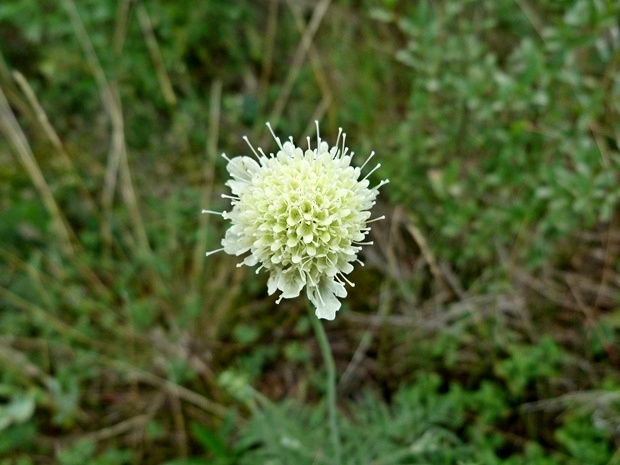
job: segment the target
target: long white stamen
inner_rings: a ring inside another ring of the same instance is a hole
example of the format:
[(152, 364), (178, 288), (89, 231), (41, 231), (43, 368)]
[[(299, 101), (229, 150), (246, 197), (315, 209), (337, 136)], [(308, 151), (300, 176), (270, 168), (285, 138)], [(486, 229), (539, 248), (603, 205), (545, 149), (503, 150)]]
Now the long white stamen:
[(363, 180), (365, 180), (381, 166), (381, 165), (379, 162), (373, 169), (364, 176)]
[(275, 134), (269, 122), (267, 122), (266, 125), (271, 133), (274, 139), (277, 143), (280, 149), (282, 150), (283, 148), (280, 140)]
[(201, 213), (215, 214), (216, 215), (223, 216), (223, 212), (219, 212), (210, 210), (203, 209)]
[(212, 251), (206, 252), (205, 256), (207, 256), (207, 257), (211, 255), (224, 250), (224, 247), (217, 249)]
[(319, 130), (319, 124), (318, 120), (315, 120), (316, 129), (317, 137), (317, 149), (319, 148), (321, 141)]
[(253, 153), (258, 160), (260, 160), (260, 156), (259, 155), (249, 140), (247, 136), (244, 135), (242, 138), (247, 144), (250, 148)]
[[(334, 145), (336, 147), (338, 147), (340, 139), (341, 136), (343, 131), (341, 127), (340, 128), (339, 126), (338, 131), (337, 139)], [(346, 134), (345, 135), (346, 137)]]
[(355, 287), (355, 284), (348, 279), (344, 274), (340, 273), (338, 274), (339, 278), (340, 278), (346, 282), (349, 286), (354, 287)]
[(367, 163), (374, 157), (375, 153), (376, 152), (372, 151), (366, 160), (360, 168), (362, 170), (363, 170)]

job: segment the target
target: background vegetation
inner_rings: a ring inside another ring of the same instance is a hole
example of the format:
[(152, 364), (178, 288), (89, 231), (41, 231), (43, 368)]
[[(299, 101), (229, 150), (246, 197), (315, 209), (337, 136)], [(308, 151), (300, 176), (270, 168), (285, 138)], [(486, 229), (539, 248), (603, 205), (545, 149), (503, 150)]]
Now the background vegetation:
[(266, 279), (221, 253), (205, 259), (204, 252), (217, 248), (226, 225), (200, 209), (224, 210), (225, 163), (218, 153), (245, 154), (244, 134), (267, 151), (274, 149), (263, 124), (269, 120), (281, 136), (303, 140), (319, 118), (324, 137), (333, 141), (339, 125), (347, 130), (349, 146), (360, 155), (376, 149), (382, 165), (379, 176), (391, 178), (375, 211), (388, 219), (373, 226), (374, 246), (363, 251), (366, 267), (352, 272), (355, 284), (335, 322), (326, 324), (340, 376), (339, 389), (344, 455), (350, 464), (461, 464), (608, 465), (620, 463), (620, 220), (620, 5), (613, 0), (257, 1), (14, 0), (0, 3), (0, 412), (0, 464), (330, 464), (330, 447), (321, 397), (323, 366), (301, 299), (276, 304), (266, 293)]

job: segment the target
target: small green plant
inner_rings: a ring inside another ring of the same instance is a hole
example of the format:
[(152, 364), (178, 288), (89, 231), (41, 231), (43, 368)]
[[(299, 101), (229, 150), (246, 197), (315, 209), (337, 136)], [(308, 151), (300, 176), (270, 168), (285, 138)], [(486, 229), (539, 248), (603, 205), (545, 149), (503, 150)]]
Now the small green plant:
[(562, 364), (566, 355), (558, 345), (549, 337), (543, 337), (536, 345), (514, 345), (508, 347), (510, 356), (497, 364), (496, 371), (499, 377), (504, 379), (512, 395), (517, 396), (525, 394), (525, 389), (533, 383), (539, 380), (548, 380), (561, 375)]
[[(539, 465), (580, 464), (584, 463), (603, 464), (613, 459), (614, 452), (612, 439), (584, 417), (575, 420), (568, 418), (557, 431), (558, 444), (546, 450), (534, 441), (524, 444), (510, 444), (512, 438), (501, 433), (499, 426), (511, 413), (511, 407), (498, 385), (486, 383), (478, 390), (468, 390), (453, 382), (446, 390), (440, 377), (423, 375), (414, 384), (401, 387), (388, 406), (375, 395), (366, 392), (361, 401), (355, 403), (351, 414), (340, 419), (343, 456), (342, 464), (409, 464), (413, 465), (434, 464), (457, 465), (472, 463), (483, 465), (524, 465), (534, 463)], [(240, 463), (308, 464), (331, 463), (332, 452), (320, 411), (291, 402), (276, 404), (262, 402), (262, 407), (254, 412), (250, 421), (243, 429), (234, 445), (246, 451), (240, 456)], [(581, 438), (573, 442), (575, 433)]]

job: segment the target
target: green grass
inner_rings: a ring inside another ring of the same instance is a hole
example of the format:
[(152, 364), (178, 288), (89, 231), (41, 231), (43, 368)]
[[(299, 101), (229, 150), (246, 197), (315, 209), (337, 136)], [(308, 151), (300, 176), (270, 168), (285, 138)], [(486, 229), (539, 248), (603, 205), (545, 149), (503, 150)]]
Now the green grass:
[(620, 7), (608, 0), (540, 1), (491, 0), (294, 2), (84, 1), (65, 0), (48, 5), (34, 0), (17, 0), (0, 4), (0, 460), (0, 464), (328, 464), (332, 454), (322, 398), (325, 372), (302, 298), (276, 304), (266, 291), (266, 276), (236, 266), (235, 257), (203, 254), (218, 247), (227, 224), (200, 209), (225, 210), (225, 162), (218, 154), (246, 154), (243, 134), (267, 151), (274, 150), (264, 124), (269, 119), (279, 135), (303, 141), (320, 119), (322, 137), (334, 142), (339, 125), (347, 131), (347, 145), (362, 157), (374, 149), (382, 166), (376, 176), (389, 178), (375, 211), (388, 219), (372, 225), (375, 245), (364, 250), (365, 267), (351, 273), (354, 283), (335, 322), (326, 326), (336, 362), (344, 464), (406, 464), (612, 465), (620, 463), (619, 241), (620, 157)]

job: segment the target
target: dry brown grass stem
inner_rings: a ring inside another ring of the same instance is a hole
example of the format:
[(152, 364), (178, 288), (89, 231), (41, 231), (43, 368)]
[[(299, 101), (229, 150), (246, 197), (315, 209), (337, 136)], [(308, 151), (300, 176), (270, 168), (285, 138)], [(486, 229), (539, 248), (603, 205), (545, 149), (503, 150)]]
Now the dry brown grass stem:
[(71, 240), (73, 234), (52, 193), (35, 158), (27, 139), (15, 117), (4, 94), (0, 86), (0, 126), (7, 139), (15, 152), (20, 162), (28, 174), (41, 198), (46, 209), (51, 216), (53, 229), (55, 233), (58, 237), (63, 251), (67, 256), (73, 256), (75, 251)]
[[(346, 392), (356, 378), (356, 373), (367, 359), (366, 355), (374, 340), (374, 328), (368, 327), (364, 332), (358, 345), (339, 381), (337, 388), (341, 391)], [(379, 291), (379, 303), (377, 312), (373, 317), (378, 327), (381, 328), (388, 317), (393, 307), (395, 295), (393, 291), (393, 283), (386, 279), (384, 279), (381, 284)]]
[(154, 33), (152, 24), (144, 3), (139, 2), (137, 6), (137, 15), (141, 31), (144, 37), (151, 60), (155, 69), (156, 76), (165, 101), (171, 108), (177, 105), (177, 99), (163, 61), (163, 58)]
[(2, 337), (0, 340), (0, 360), (4, 371), (12, 370), (32, 383), (38, 383), (44, 386), (48, 386), (52, 379), (47, 373), (38, 366), (30, 361), (29, 357), (21, 351), (16, 349), (11, 346), (13, 341), (11, 337)]
[(316, 128), (315, 121), (320, 121), (328, 110), (330, 105), (332, 101), (332, 94), (330, 93), (325, 95), (315, 109), (308, 122), (305, 129), (300, 138), (301, 140), (305, 139), (308, 135), (316, 132)]
[(172, 416), (176, 430), (179, 433), (176, 441), (178, 448), (177, 456), (184, 458), (188, 457), (189, 449), (189, 440), (181, 402), (181, 398), (178, 391), (180, 386), (175, 384), (169, 388), (169, 393), (170, 403), (172, 407)]
[[(303, 30), (302, 36), (289, 67), (289, 71), (281, 88), (277, 99), (268, 120), (276, 123), (280, 118), (289, 99), (293, 86), (311, 47), (313, 39), (324, 17), (332, 0), (321, 0), (316, 5), (309, 23)], [(259, 146), (267, 146), (268, 136), (265, 132), (261, 140)], [(295, 7), (290, 7), (294, 11)]]
[(279, 0), (270, 0), (269, 3), (267, 24), (265, 30), (265, 38), (264, 51), (261, 69), (261, 74), (259, 82), (259, 88), (262, 93), (260, 97), (261, 104), (264, 104), (267, 89), (273, 67), (273, 61), (276, 38), (278, 21)]
[(581, 276), (577, 275), (577, 276), (566, 275), (565, 280), (566, 284), (578, 307), (583, 314), (589, 329), (595, 336), (607, 354), (610, 360), (615, 366), (620, 368), (620, 362), (613, 343), (613, 337), (608, 337), (606, 333), (597, 325), (596, 310), (588, 305), (586, 303), (582, 297), (580, 287)]
[[(608, 285), (613, 279), (616, 274), (614, 263), (617, 254), (612, 253), (612, 248), (613, 244), (612, 237), (615, 224), (615, 216), (613, 210), (608, 221), (606, 232), (602, 235), (601, 239), (603, 243), (604, 251), (604, 262), (596, 298), (595, 305), (598, 305)], [(607, 176), (611, 178), (614, 176), (613, 164), (609, 148), (605, 142), (603, 134), (594, 123), (590, 123), (590, 130), (598, 149), (601, 159), (601, 165), (605, 168)]]
[[(44, 205), (51, 217), (54, 231), (61, 244), (61, 249), (64, 254), (77, 268), (81, 270), (94, 289), (105, 295), (108, 291), (99, 278), (88, 266), (79, 259), (75, 252), (81, 248), (74, 231), (66, 219), (54, 197), (51, 189), (43, 176), (42, 171), (21, 128), (0, 88), (0, 117), (2, 126), (17, 155), (42, 199)], [(73, 179), (80, 188), (80, 200), (88, 203), (95, 216), (99, 216), (99, 212), (82, 179), (78, 176), (77, 171), (71, 159), (65, 150), (48, 117), (25, 78), (17, 71), (12, 73), (19, 88), (25, 96), (29, 106), (27, 110), (34, 111), (36, 120), (41, 125), (44, 132), (60, 156), (63, 166), (69, 174), (73, 175)]]
[(47, 138), (55, 149), (59, 156), (62, 166), (71, 177), (72, 182), (80, 187), (80, 199), (88, 203), (90, 210), (96, 214), (98, 213), (98, 209), (93, 199), (85, 185), (82, 179), (78, 174), (77, 170), (71, 158), (67, 152), (62, 142), (51, 123), (46, 113), (25, 77), (18, 71), (14, 71), (13, 76), (15, 81), (27, 100), (34, 112), (35, 116)]
[(148, 423), (153, 419), (154, 413), (149, 412), (132, 417), (110, 426), (103, 428), (99, 430), (84, 434), (82, 437), (83, 439), (98, 442), (111, 439), (115, 437), (145, 428)]
[(111, 98), (116, 102), (112, 107), (116, 109), (110, 116), (112, 120), (112, 142), (109, 157), (108, 167), (106, 171), (106, 186), (103, 199), (106, 215), (112, 215), (114, 188), (116, 182), (117, 172), (119, 175), (121, 195), (129, 210), (130, 219), (134, 232), (137, 245), (143, 253), (150, 254), (151, 250), (142, 217), (138, 200), (133, 181), (128, 159), (124, 127), (124, 120), (117, 93), (105, 94), (105, 98)]
[(464, 300), (455, 302), (438, 308), (433, 301), (431, 309), (426, 306), (407, 308), (407, 313), (382, 317), (375, 315), (366, 315), (359, 313), (346, 313), (346, 319), (360, 325), (369, 325), (375, 328), (379, 328), (385, 325), (394, 328), (402, 328), (412, 331), (419, 331), (428, 336), (444, 330), (459, 321), (462, 325), (466, 320), (470, 326), (479, 325), (482, 320), (489, 318), (496, 318), (501, 315), (520, 318), (526, 306), (526, 302), (524, 298), (516, 293), (506, 293), (502, 294), (493, 294), (468, 297)]
[[(342, 391), (346, 392), (356, 377), (356, 373), (362, 365), (371, 346), (374, 340), (374, 328), (368, 327), (365, 330), (357, 347), (338, 383), (338, 389)], [(383, 235), (375, 235), (376, 228), (372, 228), (373, 239), (378, 243), (384, 255), (388, 270), (397, 268), (397, 259), (395, 249), (389, 245), (394, 243), (393, 239), (399, 224), (399, 214), (395, 211), (394, 214), (389, 216), (389, 227), (382, 228), (388, 231)], [(396, 272), (387, 273), (381, 283), (379, 291), (379, 303), (377, 313), (373, 317), (380, 328), (393, 309), (394, 299), (394, 294), (392, 290), (394, 285), (392, 276), (396, 276)]]
[[(221, 80), (216, 80), (211, 84), (208, 135), (206, 149), (206, 160), (203, 173), (205, 186), (202, 199), (202, 205), (206, 208), (210, 204), (213, 194), (214, 183), (215, 177), (214, 173), (219, 135), (221, 108), (221, 102), (222, 84)], [(199, 229), (195, 249), (194, 247), (191, 276), (191, 286), (194, 296), (197, 291), (201, 283), (206, 261), (205, 256), (207, 244), (207, 232), (211, 215), (203, 214), (199, 216)]]
[(118, 5), (115, 23), (115, 29), (113, 39), (113, 45), (114, 51), (117, 55), (121, 55), (126, 36), (129, 17), (129, 14), (134, 0), (121, 0)]
[(417, 226), (415, 220), (412, 216), (409, 216), (407, 221), (405, 223), (405, 227), (417, 244), (428, 265), (432, 275), (443, 290), (453, 293), (463, 300), (466, 296), (463, 293), (462, 289), (458, 286), (451, 286), (449, 281), (445, 279), (444, 275), (441, 271), (435, 256), (432, 252), (425, 237)]
[(79, 344), (82, 344), (89, 347), (103, 350), (110, 347), (105, 342), (101, 342), (83, 334), (72, 326), (57, 318), (53, 314), (33, 303), (28, 301), (6, 288), (0, 286), (0, 297), (7, 303), (30, 314), (34, 319), (43, 322), (51, 328), (54, 328), (57, 332)]
[[(120, 173), (120, 189), (124, 202), (128, 207), (137, 245), (144, 253), (150, 253), (150, 248), (133, 183), (128, 161), (124, 133), (124, 121), (120, 103), (120, 99), (114, 87), (107, 79), (88, 34), (73, 0), (62, 0), (63, 4), (69, 15), (71, 24), (99, 90), (101, 100), (112, 125), (111, 143), (106, 171), (102, 203), (105, 216), (110, 217), (112, 213), (112, 207), (117, 177)], [(104, 223), (103, 235), (111, 241), (111, 235), (108, 224)]]
[(13, 77), (34, 111), (37, 118), (47, 137), (60, 156), (60, 159), (64, 168), (70, 172), (74, 172), (74, 166), (61, 141), (52, 126), (45, 112), (39, 102), (34, 92), (23, 75), (18, 71), (13, 71)]
[[(516, 0), (516, 2), (519, 7), (532, 25), (538, 36), (541, 40), (545, 41), (546, 37), (544, 30), (545, 24), (539, 13), (536, 8), (532, 5), (526, 0)], [(537, 3), (535, 1), (534, 5)]]
[(7, 63), (1, 49), (0, 50), (0, 84), (3, 88), (4, 93), (7, 100), (15, 111), (16, 114), (20, 115), (20, 120), (25, 120), (30, 123), (35, 119), (31, 109), (21, 96), (18, 90), (14, 84), (14, 77), (13, 72)]
[(185, 387), (151, 373), (126, 364), (125, 362), (119, 361), (111, 361), (112, 368), (123, 373), (126, 380), (142, 382), (161, 389), (169, 395), (178, 397), (179, 399), (189, 403), (210, 414), (220, 419), (225, 418), (228, 414), (228, 409), (221, 405)]
[[(332, 86), (330, 84), (321, 62), (321, 56), (311, 42), (308, 49), (308, 55), (310, 64), (317, 83), (322, 93), (322, 99), (309, 120), (308, 125), (302, 136), (302, 140), (309, 134), (315, 132), (315, 125), (314, 121), (321, 120), (323, 116), (327, 111), (333, 100)], [(299, 2), (288, 0), (286, 1), (293, 15), (296, 27), (302, 36), (306, 28)]]
[(523, 404), (522, 409), (528, 412), (561, 410), (569, 407), (580, 406), (583, 411), (591, 411), (597, 408), (602, 408), (609, 411), (610, 406), (620, 401), (620, 392), (616, 390), (610, 390), (596, 389), (598, 390), (580, 391), (567, 393), (554, 398), (540, 400)]

